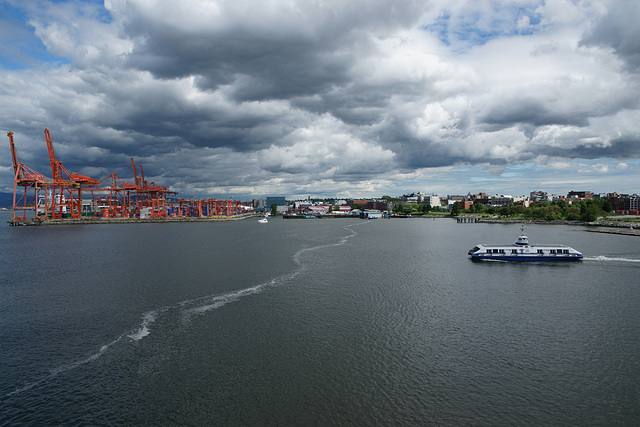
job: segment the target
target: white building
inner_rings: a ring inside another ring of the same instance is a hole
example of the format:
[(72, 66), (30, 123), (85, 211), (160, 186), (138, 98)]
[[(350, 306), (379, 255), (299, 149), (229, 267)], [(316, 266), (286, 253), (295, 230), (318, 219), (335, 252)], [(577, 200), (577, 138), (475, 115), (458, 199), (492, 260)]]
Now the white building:
[(438, 207), (438, 209), (441, 205), (441, 201), (439, 197), (440, 196), (430, 195), (425, 195), (423, 198), (423, 203), (426, 205), (433, 207)]

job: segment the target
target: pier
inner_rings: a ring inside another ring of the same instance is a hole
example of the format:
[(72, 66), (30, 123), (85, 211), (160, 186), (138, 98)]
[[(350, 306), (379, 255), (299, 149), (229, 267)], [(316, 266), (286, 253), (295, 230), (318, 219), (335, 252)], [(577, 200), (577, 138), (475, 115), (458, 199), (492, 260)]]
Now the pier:
[(475, 223), (480, 222), (482, 218), (480, 217), (470, 217), (464, 216), (466, 217), (456, 217), (457, 224), (458, 223)]

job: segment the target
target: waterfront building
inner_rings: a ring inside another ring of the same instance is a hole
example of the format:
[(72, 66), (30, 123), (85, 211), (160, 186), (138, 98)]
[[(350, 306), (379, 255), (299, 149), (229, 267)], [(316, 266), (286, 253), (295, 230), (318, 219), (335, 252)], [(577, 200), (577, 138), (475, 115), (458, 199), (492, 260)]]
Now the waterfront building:
[(381, 211), (377, 210), (366, 210), (360, 212), (360, 218), (363, 219), (375, 219), (382, 218), (383, 215)]
[(277, 208), (277, 213), (281, 214), (285, 212), (287, 208), (286, 206), (286, 202), (285, 197), (279, 196), (269, 196), (271, 197), (267, 197), (265, 209), (270, 212), (271, 206), (271, 205), (275, 203)]

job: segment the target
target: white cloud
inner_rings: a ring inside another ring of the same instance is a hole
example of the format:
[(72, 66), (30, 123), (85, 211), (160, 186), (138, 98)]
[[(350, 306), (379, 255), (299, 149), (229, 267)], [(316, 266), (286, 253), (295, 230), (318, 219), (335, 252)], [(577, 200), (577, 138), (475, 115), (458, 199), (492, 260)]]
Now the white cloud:
[[(300, 194), (331, 191), (354, 195), (396, 194), (430, 188), (438, 192), (494, 191), (486, 187), (517, 186), (504, 193), (527, 193), (534, 187), (575, 182), (612, 184), (611, 191), (638, 192), (635, 176), (640, 151), (640, 84), (637, 76), (640, 53), (638, 26), (628, 25), (640, 19), (640, 7), (630, 1), (516, 0), (508, 1), (436, 0), (428, 2), (368, 0), (315, 2), (294, 1), (106, 0), (104, 6), (72, 0), (54, 3), (40, 0), (26, 4), (11, 2), (27, 18), (13, 21), (45, 46), (52, 60), (34, 67), (35, 55), (22, 69), (0, 68), (0, 114), (4, 128), (16, 132), (17, 154), (34, 168), (46, 171), (48, 160), (41, 131), (50, 127), (64, 165), (79, 172), (130, 174), (129, 158), (135, 156), (155, 182), (194, 193), (212, 192), (250, 197), (256, 193)], [(0, 187), (12, 188), (9, 159), (0, 160)], [(554, 164), (572, 168), (577, 178), (565, 177)]]

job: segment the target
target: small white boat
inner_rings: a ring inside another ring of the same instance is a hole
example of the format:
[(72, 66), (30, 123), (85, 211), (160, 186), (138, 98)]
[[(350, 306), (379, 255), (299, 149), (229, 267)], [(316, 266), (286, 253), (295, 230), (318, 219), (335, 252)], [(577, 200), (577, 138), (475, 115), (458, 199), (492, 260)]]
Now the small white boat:
[(263, 217), (258, 220), (259, 223), (268, 223), (268, 221), (266, 217), (266, 216)]
[(472, 260), (486, 260), (509, 261), (527, 262), (554, 261), (580, 261), (583, 257), (582, 253), (570, 247), (563, 245), (529, 245), (528, 238), (524, 233), (524, 225), (521, 230), (521, 234), (513, 244), (509, 245), (491, 245), (479, 244), (467, 251)]

